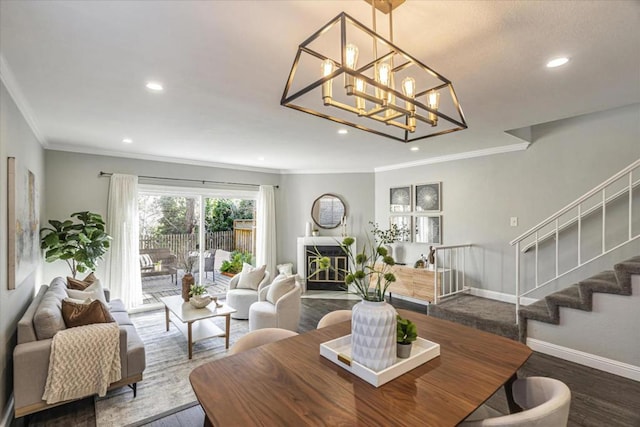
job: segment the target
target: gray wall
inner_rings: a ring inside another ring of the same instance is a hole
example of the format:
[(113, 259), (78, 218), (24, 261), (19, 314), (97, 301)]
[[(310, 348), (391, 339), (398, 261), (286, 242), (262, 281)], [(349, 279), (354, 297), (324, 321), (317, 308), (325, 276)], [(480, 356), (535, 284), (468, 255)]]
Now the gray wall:
[[(332, 193), (340, 196), (345, 203), (347, 210), (347, 231), (349, 235), (356, 237), (358, 249), (362, 246), (370, 229), (369, 222), (374, 220), (374, 173), (355, 173), (349, 174), (295, 175), (297, 174), (281, 175), (281, 190), (277, 193), (278, 223), (278, 256), (279, 262), (291, 262), (296, 263), (296, 243), (297, 237), (304, 237), (306, 222), (312, 222), (311, 215), (311, 208), (315, 199), (325, 193)], [(320, 236), (341, 236), (341, 227), (334, 229), (319, 229)]]
[[(279, 185), (280, 174), (245, 171), (233, 169), (206, 167), (162, 162), (47, 150), (46, 157), (48, 191), (46, 201), (48, 219), (66, 219), (72, 212), (89, 210), (101, 214), (106, 220), (109, 179), (99, 177), (99, 171), (138, 175), (190, 179), (195, 179), (256, 184)], [(63, 261), (45, 265), (45, 277), (65, 276), (69, 275), (69, 269)], [(157, 184), (165, 186), (204, 187), (200, 184), (177, 181), (154, 181), (141, 179), (141, 182)], [(104, 263), (101, 263), (97, 271), (98, 277), (104, 277)]]
[(5, 88), (4, 84), (0, 84), (0, 204), (0, 279), (0, 421), (6, 414), (8, 400), (13, 388), (13, 372), (12, 355), (16, 340), (16, 324), (33, 298), (34, 291), (42, 282), (42, 265), (40, 264), (34, 274), (30, 275), (25, 281), (17, 285), (15, 290), (7, 290), (7, 207), (7, 157), (16, 157), (18, 163), (32, 171), (36, 177), (40, 198), (41, 224), (44, 217), (44, 196), (45, 192), (44, 181), (45, 172), (44, 161), (44, 151)]
[[(442, 181), (443, 219), (443, 245), (474, 243), (475, 247), (470, 262), (473, 285), (489, 290), (514, 294), (514, 250), (508, 243), (513, 239), (628, 165), (640, 157), (640, 104), (534, 126), (534, 143), (523, 151), (375, 173), (375, 203), (376, 221), (388, 224), (388, 192), (390, 187), (436, 181)], [(518, 227), (509, 227), (509, 217), (518, 217)], [(415, 258), (422, 251), (413, 244), (411, 250)], [(635, 215), (640, 216), (639, 209)]]

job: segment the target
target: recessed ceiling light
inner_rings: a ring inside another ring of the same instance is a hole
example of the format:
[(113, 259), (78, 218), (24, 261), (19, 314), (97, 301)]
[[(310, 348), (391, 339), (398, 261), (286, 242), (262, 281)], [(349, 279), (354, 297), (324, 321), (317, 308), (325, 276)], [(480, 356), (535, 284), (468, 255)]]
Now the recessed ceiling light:
[(124, 138), (122, 141), (122, 142), (128, 144), (130, 144), (134, 141), (130, 138)]
[(411, 146), (410, 151), (415, 151), (413, 152), (418, 151), (419, 151), (419, 147), (412, 147)]
[(259, 162), (260, 161), (264, 161), (265, 159), (265, 158), (261, 156), (262, 157), (258, 157)]
[(145, 84), (147, 89), (157, 92), (159, 92), (163, 91), (163, 85), (157, 82), (150, 81)]
[(340, 129), (339, 131), (338, 129), (338, 134), (342, 134), (343, 135), (348, 133), (348, 130), (346, 129)]
[(560, 57), (552, 59), (548, 62), (547, 62), (546, 66), (549, 68), (553, 68), (562, 66), (569, 62), (569, 58), (565, 57)]

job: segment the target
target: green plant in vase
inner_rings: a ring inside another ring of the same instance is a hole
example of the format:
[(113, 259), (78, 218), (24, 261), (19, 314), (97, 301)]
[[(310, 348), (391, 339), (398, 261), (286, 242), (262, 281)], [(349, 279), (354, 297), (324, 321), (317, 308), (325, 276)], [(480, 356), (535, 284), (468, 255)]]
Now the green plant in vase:
[(407, 358), (410, 356), (412, 344), (417, 338), (417, 328), (415, 324), (408, 319), (404, 319), (399, 314), (396, 318), (397, 322), (397, 356), (400, 358)]
[[(351, 343), (353, 360), (375, 371), (379, 371), (393, 365), (396, 360), (396, 310), (384, 301), (387, 288), (396, 280), (391, 268), (395, 263), (393, 257), (389, 255), (385, 245), (396, 242), (405, 232), (396, 225), (387, 230), (380, 230), (377, 224), (371, 222), (373, 239), (359, 251), (351, 250), (355, 240), (351, 237), (344, 238), (340, 246), (347, 258), (348, 268), (337, 272), (344, 275), (347, 291), (359, 295), (363, 301), (353, 306)], [(316, 269), (332, 269), (331, 260), (318, 253)]]

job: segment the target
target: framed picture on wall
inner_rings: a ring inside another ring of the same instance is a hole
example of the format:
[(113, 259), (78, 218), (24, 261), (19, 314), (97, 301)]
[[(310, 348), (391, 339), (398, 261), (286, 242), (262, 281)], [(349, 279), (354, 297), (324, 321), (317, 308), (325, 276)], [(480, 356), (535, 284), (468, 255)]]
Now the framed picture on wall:
[(411, 203), (412, 201), (411, 186), (404, 186), (402, 187), (390, 188), (390, 212), (394, 213), (407, 212), (411, 212)]
[(403, 231), (398, 241), (401, 242), (410, 242), (411, 240), (412, 221), (412, 217), (408, 215), (391, 215), (390, 218), (390, 226), (395, 224), (399, 229)]
[(9, 290), (14, 289), (36, 270), (40, 257), (39, 222), (39, 197), (36, 178), (34, 173), (21, 164), (13, 157), (7, 157), (7, 228), (8, 242), (7, 259), (8, 263), (7, 286)]
[(415, 186), (415, 212), (438, 212), (442, 210), (441, 197), (441, 182), (435, 182), (433, 183), (419, 184)]
[(417, 216), (414, 218), (415, 222), (415, 227), (414, 242), (425, 243), (442, 244), (442, 215), (425, 215), (423, 216)]

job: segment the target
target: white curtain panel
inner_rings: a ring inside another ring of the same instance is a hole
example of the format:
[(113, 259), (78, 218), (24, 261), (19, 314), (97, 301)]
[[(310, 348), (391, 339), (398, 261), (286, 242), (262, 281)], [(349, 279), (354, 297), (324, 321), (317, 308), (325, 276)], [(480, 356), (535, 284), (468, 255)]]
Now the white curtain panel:
[(112, 237), (111, 246), (107, 263), (106, 281), (111, 293), (111, 298), (121, 299), (128, 310), (143, 303), (139, 255), (139, 227), (138, 204), (138, 177), (133, 175), (113, 174), (111, 178), (108, 200), (107, 231)]
[(256, 233), (256, 265), (260, 266), (264, 264), (272, 279), (276, 276), (276, 228), (274, 187), (269, 185), (260, 185), (256, 208), (256, 223), (257, 228)]

